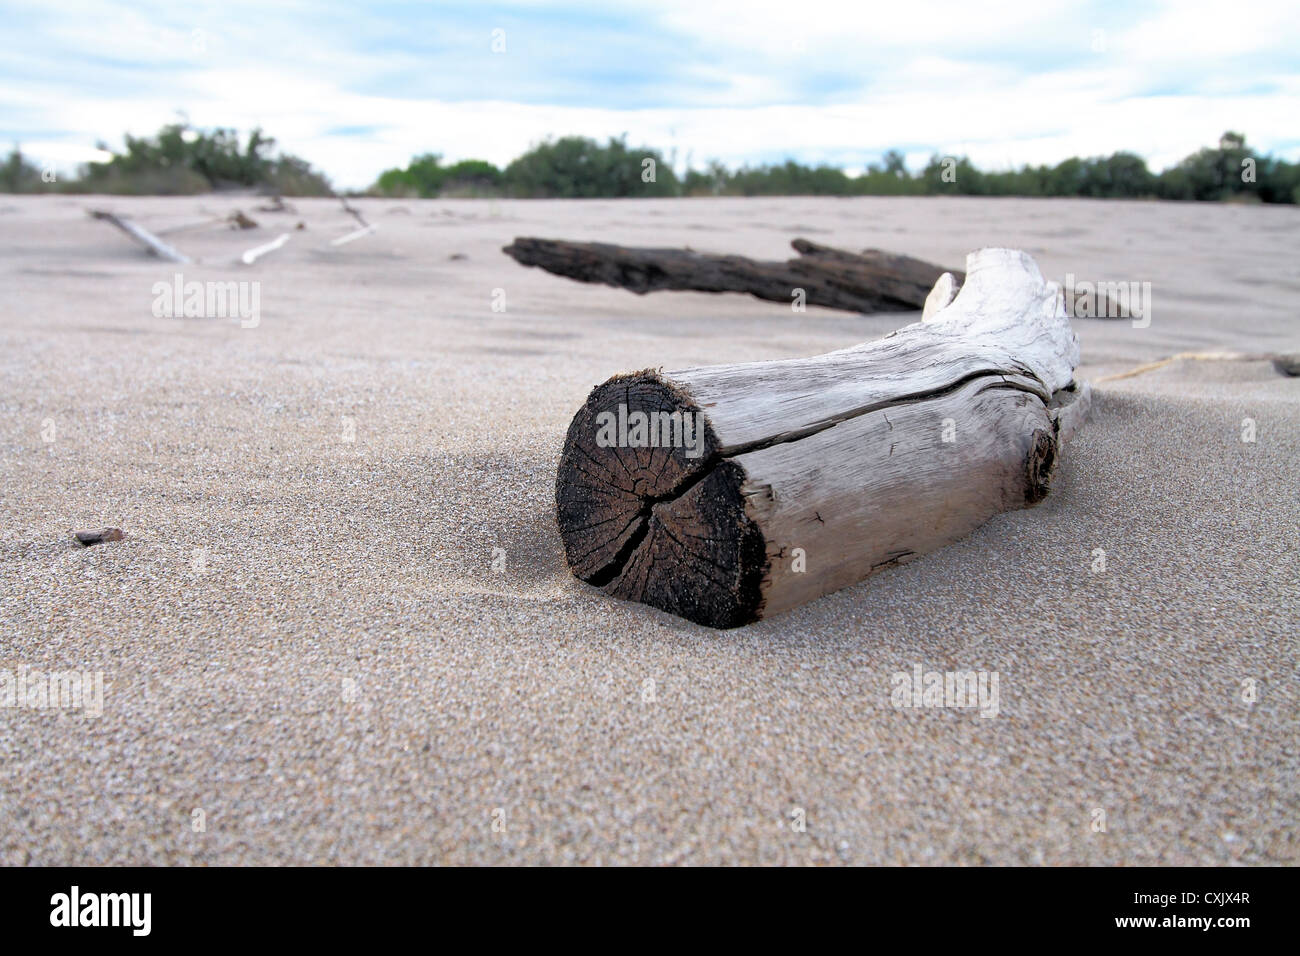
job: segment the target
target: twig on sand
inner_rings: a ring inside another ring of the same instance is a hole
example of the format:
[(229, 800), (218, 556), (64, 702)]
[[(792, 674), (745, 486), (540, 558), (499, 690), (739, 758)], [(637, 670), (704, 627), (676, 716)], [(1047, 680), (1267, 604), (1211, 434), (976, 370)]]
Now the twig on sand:
[(236, 209), (225, 219), (233, 228), (244, 229), (249, 229), (258, 228), (259, 224), (241, 210)]
[(120, 528), (102, 528), (104, 529), (70, 531), (70, 534), (82, 545), (87, 547), (97, 544), (123, 540), (127, 536)]
[(346, 197), (342, 196), (338, 197), (345, 211), (355, 218), (363, 228), (370, 225), (361, 212), (349, 203)]
[(257, 211), (279, 213), (293, 213), (297, 210), (290, 204), (286, 204), (280, 195), (274, 195), (267, 204), (256, 207)]
[[(1140, 365), (1125, 371), (1093, 379), (1094, 384), (1130, 378), (1165, 367), (1179, 361), (1259, 361), (1272, 360), (1278, 371), (1284, 374), (1295, 375), (1300, 373), (1287, 370), (1284, 365), (1288, 357), (1265, 353), (1215, 352), (1183, 352), (1160, 360)], [(1296, 357), (1291, 357), (1293, 364)]]
[(187, 264), (191, 262), (189, 258), (151, 233), (135, 223), (104, 210), (91, 210), (90, 214), (93, 218), (109, 222), (147, 248), (150, 253), (160, 258), (176, 263)]
[(291, 237), (291, 233), (284, 233), (270, 242), (251, 248), (242, 254), (241, 261), (246, 265), (251, 265), (259, 258), (282, 247)]
[(343, 195), (338, 197), (345, 211), (356, 219), (359, 224), (360, 228), (330, 241), (332, 246), (340, 246), (369, 235), (377, 230), (377, 226), (368, 222), (359, 210), (352, 206)]
[(333, 246), (339, 246), (343, 245), (370, 234), (377, 230), (377, 226), (370, 224), (349, 233), (331, 240), (330, 244)]
[(227, 225), (229, 221), (227, 217), (211, 217), (202, 221), (174, 226), (158, 231), (157, 236), (167, 236), (179, 233), (213, 228), (218, 225)]

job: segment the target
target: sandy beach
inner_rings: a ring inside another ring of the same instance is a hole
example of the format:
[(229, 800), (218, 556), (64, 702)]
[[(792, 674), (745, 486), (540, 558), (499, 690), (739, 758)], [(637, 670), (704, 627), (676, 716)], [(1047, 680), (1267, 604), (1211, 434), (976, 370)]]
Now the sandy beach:
[[(9, 864), (541, 863), (1295, 864), (1300, 854), (1300, 384), (1264, 360), (1180, 361), (1129, 379), (1098, 380), (1180, 352), (1300, 353), (1300, 208), (1080, 200), (821, 198), (586, 201), (357, 200), (378, 232), (337, 248), (328, 241), (356, 227), (336, 201), (296, 200), (296, 214), (257, 212), (255, 197), (0, 197), (0, 670), (103, 672), (103, 711), (0, 708), (0, 861)], [(520, 267), (499, 249), (521, 234), (786, 259), (795, 236), (850, 249), (878, 247), (960, 268), (973, 248), (1006, 245), (1029, 251), (1048, 278), (1151, 282), (1152, 322), (1075, 319), (1095, 404), (1040, 507), (999, 516), (959, 543), (771, 620), (720, 632), (605, 596), (569, 575), (554, 522), (554, 475), (566, 427), (591, 388), (616, 372), (811, 355), (885, 335), (918, 315), (857, 315), (696, 293), (627, 294)], [(893, 675), (974, 669), (999, 675), (999, 713), (894, 707)], [(258, 281), (258, 320), (156, 316), (154, 283)], [(197, 263), (168, 265), (85, 212), (107, 207), (157, 232), (242, 209), (262, 223), (258, 230), (204, 228), (167, 235)], [(83, 549), (68, 530), (119, 526), (127, 539)], [(247, 267), (238, 255), (285, 232), (289, 243)]]

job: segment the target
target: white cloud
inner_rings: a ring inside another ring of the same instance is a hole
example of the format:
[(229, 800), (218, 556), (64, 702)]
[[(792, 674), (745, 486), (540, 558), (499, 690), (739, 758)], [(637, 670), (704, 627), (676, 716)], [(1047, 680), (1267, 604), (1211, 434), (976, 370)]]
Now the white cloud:
[[(451, 45), (436, 56), (374, 44), (377, 33), (312, 26), (311, 10), (238, 3), (202, 19), (161, 5), (141, 12), (113, 2), (61, 3), (45, 35), (24, 38), (11, 63), (22, 60), (22, 76), (10, 78), (0, 102), (34, 128), (26, 149), (42, 162), (68, 163), (54, 155), (62, 148), (118, 143), (121, 133), (150, 134), (184, 107), (195, 124), (263, 128), (346, 187), (366, 186), (383, 169), (427, 151), (503, 164), (546, 135), (620, 135), (704, 162), (715, 157), (731, 165), (783, 156), (859, 167), (886, 148), (903, 148), (913, 166), (930, 153), (967, 153), (980, 166), (1056, 162), (1065, 157), (1133, 150), (1158, 169), (1215, 140), (1226, 129), (1242, 130), (1256, 147), (1300, 156), (1288, 129), (1300, 92), (1300, 22), (1284, 3), (1253, 3), (1237, 17), (1200, 0), (1151, 8), (1039, 2), (997, 8), (929, 2), (866, 6), (817, 0), (798, 3), (668, 1), (629, 9), (650, 31), (681, 38), (698, 56), (664, 67), (662, 102), (649, 107), (609, 86), (593, 64), (584, 104), (544, 102), (564, 65), (524, 58), (504, 64), (522, 71), (501, 83), (483, 65), (484, 51), (458, 52), (461, 34), (478, 37), (479, 25), (454, 24), (431, 41)], [(75, 72), (34, 69), (44, 48), (115, 59), (107, 75), (131, 77), (130, 87), (75, 83)], [(482, 98), (415, 98), (400, 90), (406, 81), (464, 80), (482, 78)], [(539, 40), (512, 27), (511, 51)], [(374, 128), (364, 137), (329, 134), (346, 127)], [(1093, 30), (1104, 30), (1104, 49), (1093, 50)], [(531, 5), (518, 15), (543, 16)]]

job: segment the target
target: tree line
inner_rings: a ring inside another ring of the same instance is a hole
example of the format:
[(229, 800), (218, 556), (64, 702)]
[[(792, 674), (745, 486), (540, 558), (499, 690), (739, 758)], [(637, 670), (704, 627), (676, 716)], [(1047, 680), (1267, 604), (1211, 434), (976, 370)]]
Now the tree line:
[(188, 195), (234, 188), (255, 188), (268, 193), (298, 196), (332, 196), (330, 180), (300, 157), (275, 151), (276, 140), (255, 128), (242, 143), (236, 130), (221, 128), (206, 131), (194, 128), (187, 121), (165, 125), (155, 136), (136, 138), (127, 133), (123, 152), (112, 152), (101, 142), (97, 148), (111, 157), (105, 161), (82, 164), (73, 178), (62, 178), (29, 162), (16, 144), (0, 170), (0, 192), (18, 193), (47, 192), (147, 195)]
[(1256, 153), (1239, 133), (1227, 132), (1216, 147), (1204, 147), (1161, 173), (1153, 173), (1140, 156), (1125, 151), (1092, 158), (1069, 158), (1055, 165), (1026, 166), (1008, 171), (981, 171), (966, 157), (933, 155), (923, 169), (910, 172), (901, 153), (893, 149), (856, 176), (830, 165), (810, 166), (793, 161), (731, 170), (717, 162), (678, 175), (659, 149), (628, 146), (624, 138), (611, 138), (605, 145), (584, 137), (566, 137), (540, 143), (502, 169), (480, 160), (444, 166), (436, 153), (415, 157), (407, 167), (385, 171), (371, 188), (371, 194), (390, 196), (492, 196), (538, 198), (593, 198), (690, 196), (885, 195), (945, 195), (1259, 201), (1273, 203), (1300, 203), (1300, 165)]
[[(603, 144), (591, 138), (572, 136), (542, 141), (502, 168), (481, 159), (444, 164), (440, 154), (427, 153), (414, 157), (405, 167), (384, 170), (366, 194), (390, 197), (448, 197), (597, 198), (701, 196), (874, 195), (946, 195), (1260, 201), (1270, 203), (1300, 203), (1300, 165), (1257, 153), (1240, 133), (1226, 132), (1216, 146), (1203, 148), (1162, 172), (1152, 172), (1140, 156), (1126, 152), (1003, 171), (978, 169), (966, 156), (933, 155), (923, 169), (910, 172), (901, 153), (892, 149), (856, 176), (830, 165), (809, 166), (795, 161), (730, 169), (718, 162), (679, 174), (659, 149), (628, 145), (625, 137), (611, 138)], [(151, 137), (125, 137), (125, 149), (104, 162), (84, 164), (73, 179), (58, 183), (28, 161), (16, 145), (0, 171), (0, 192), (60, 191), (141, 194), (190, 194), (237, 187), (290, 196), (332, 195), (330, 181), (303, 159), (274, 151), (275, 141), (257, 128), (243, 142), (232, 129), (198, 130), (184, 122), (170, 124)]]

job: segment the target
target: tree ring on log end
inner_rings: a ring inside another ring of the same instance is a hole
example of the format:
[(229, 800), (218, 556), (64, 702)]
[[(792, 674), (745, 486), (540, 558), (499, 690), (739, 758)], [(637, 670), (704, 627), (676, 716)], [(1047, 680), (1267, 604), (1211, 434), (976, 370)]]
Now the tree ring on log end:
[(680, 390), (651, 370), (616, 377), (595, 388), (570, 424), (556, 477), (557, 521), (569, 566), (576, 576), (616, 597), (641, 602), (711, 627), (735, 627), (757, 620), (762, 611), (761, 584), (768, 565), (764, 536), (746, 512), (741, 489), (746, 477), (743, 466), (718, 454), (719, 443), (707, 416)]

